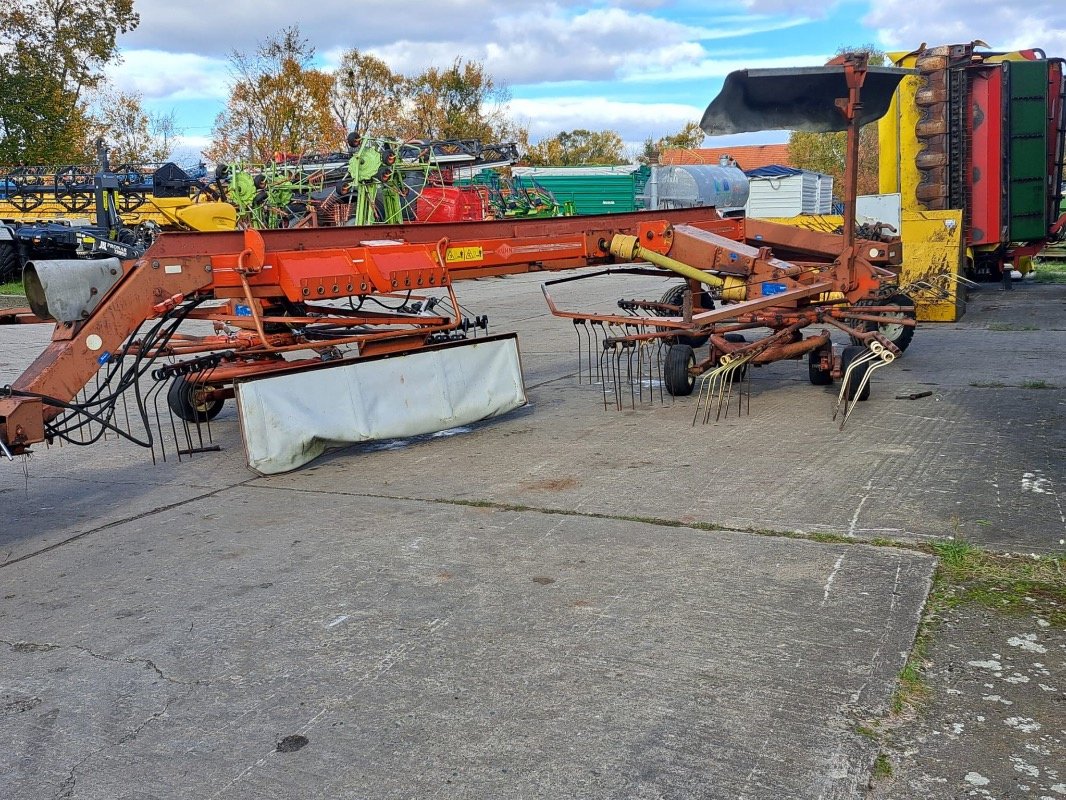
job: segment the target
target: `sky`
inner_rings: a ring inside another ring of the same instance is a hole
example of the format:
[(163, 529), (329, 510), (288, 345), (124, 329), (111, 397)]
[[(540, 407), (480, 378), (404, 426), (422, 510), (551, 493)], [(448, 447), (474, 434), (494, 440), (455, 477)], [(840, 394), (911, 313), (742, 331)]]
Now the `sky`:
[[(139, 92), (148, 111), (174, 114), (183, 137), (175, 156), (191, 162), (208, 142), (215, 117), (224, 106), (231, 80), (228, 57), (234, 50), (248, 52), (282, 28), (295, 24), (316, 49), (316, 66), (333, 68), (351, 47), (381, 57), (394, 72), (413, 75), (430, 66), (447, 67), (458, 57), (482, 62), (496, 82), (509, 88), (511, 117), (528, 128), (533, 142), (576, 128), (617, 131), (635, 155), (644, 140), (672, 134), (700, 118), (730, 70), (824, 64), (840, 47), (872, 44), (887, 51), (909, 51), (919, 47), (982, 40), (995, 50), (1040, 47), (1050, 56), (1066, 56), (1066, 4), (1060, 0), (1031, 0), (1022, 6), (995, 0), (677, 0), (528, 1), (410, 0), (398, 4), (349, 0), (318, 0), (305, 6), (286, 0), (134, 0), (140, 27), (118, 39), (123, 61), (109, 68), (109, 79), (122, 90)], [(787, 132), (742, 135), (749, 142), (786, 141)], [(707, 138), (705, 147), (736, 143), (736, 136)]]

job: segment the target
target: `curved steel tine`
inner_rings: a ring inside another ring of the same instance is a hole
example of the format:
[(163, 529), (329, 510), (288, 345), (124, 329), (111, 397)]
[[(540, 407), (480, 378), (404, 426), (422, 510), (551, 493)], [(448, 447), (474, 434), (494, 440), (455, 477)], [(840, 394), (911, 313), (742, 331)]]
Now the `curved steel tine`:
[(605, 370), (609, 372), (610, 365), (609, 363), (610, 355), (607, 347), (600, 347), (600, 355), (597, 364), (597, 368), (600, 378), (600, 383), (603, 396), (605, 410), (608, 409), (607, 389), (608, 381), (603, 378)]
[(610, 385), (614, 403), (616, 410), (620, 409), (620, 392), (618, 380), (618, 361), (619, 357), (617, 343), (604, 350), (608, 355), (606, 380)]
[(738, 416), (743, 413), (745, 392), (748, 396), (748, 410), (750, 414), (750, 378), (751, 372), (750, 365), (753, 355), (750, 355), (744, 358), (740, 373), (738, 376), (739, 381), (738, 398)]
[(577, 348), (578, 370), (577, 378), (578, 380), (578, 384), (582, 384), (582, 374), (583, 362), (582, 358), (583, 344), (583, 339), (580, 328), (582, 327), (583, 321), (576, 318), (573, 321), (574, 329), (577, 336), (578, 343)]
[(723, 408), (727, 419), (731, 400), (733, 386), (739, 375), (741, 386), (738, 392), (738, 415), (743, 396), (743, 384), (748, 362), (752, 356), (745, 356), (731, 363), (727, 379), (722, 388), (722, 395), (719, 399), (717, 420), (721, 418)]
[[(590, 325), (585, 325), (584, 329), (588, 338), (587, 340), (588, 356), (588, 379), (590, 384), (594, 383), (596, 379), (593, 368), (596, 349), (599, 347), (601, 341), (596, 332), (595, 328)], [(598, 361), (595, 366), (598, 368)]]
[(644, 376), (644, 366), (645, 362), (644, 353), (644, 344), (643, 340), (638, 340), (635, 344), (636, 351), (637, 391), (639, 400), (643, 404)]
[(659, 402), (666, 405), (666, 390), (663, 386), (663, 360), (666, 356), (663, 350), (663, 339), (656, 339), (656, 374), (658, 375), (659, 389)]
[(701, 408), (705, 400), (709, 403), (709, 396), (708, 385), (711, 379), (712, 372), (701, 375), (697, 380), (699, 381), (699, 390), (697, 396), (697, 402), (692, 424), (694, 426), (699, 417)]
[(663, 402), (661, 381), (660, 383), (656, 377), (661, 368), (659, 358), (661, 350), (657, 340), (650, 340), (646, 342), (645, 352), (648, 368), (648, 375), (649, 403), (654, 403), (657, 389), (659, 394), (660, 403)]
[(586, 353), (588, 381), (590, 384), (594, 383), (593, 370), (594, 337), (591, 327), (584, 321), (582, 321), (581, 332), (584, 336), (586, 341)]
[(614, 384), (616, 403), (616, 410), (622, 410), (622, 404), (621, 362), (623, 355), (623, 347), (616, 343), (614, 347)]
[[(892, 360), (887, 360), (882, 357), (879, 362), (868, 367), (855, 393), (856, 398), (860, 396), (865, 388), (870, 383), (871, 374), (876, 370), (892, 364)], [(839, 430), (843, 430), (844, 427), (855, 407), (858, 402), (852, 402), (846, 411), (839, 426)]]
[(709, 375), (710, 380), (710, 384), (708, 388), (707, 404), (704, 410), (704, 424), (709, 424), (712, 408), (712, 402), (716, 396), (720, 396), (722, 383), (724, 379), (724, 372), (728, 370), (729, 364), (717, 366)]
[[(631, 399), (631, 408), (635, 409), (637, 391), (638, 387), (634, 383), (634, 359), (636, 356), (636, 346), (635, 342), (627, 342), (625, 347), (626, 351), (627, 377), (629, 383)], [(639, 378), (639, 374), (635, 377)]]
[(835, 419), (841, 408), (847, 400), (849, 381), (851, 375), (856, 368), (876, 357), (873, 353), (868, 350), (862, 355), (853, 360), (848, 366), (841, 379), (841, 383), (832, 419)]
[(641, 403), (645, 402), (643, 398), (644, 389), (647, 388), (649, 397), (646, 402), (650, 403), (654, 403), (654, 387), (652, 381), (653, 362), (652, 361), (652, 343), (645, 340), (640, 340), (637, 345), (639, 349), (638, 354), (638, 368), (640, 384), (640, 391)]
[[(163, 386), (169, 384), (170, 381), (160, 381), (153, 385), (145, 395), (143, 403), (146, 408), (150, 399), (151, 399), (156, 422), (156, 428), (160, 451), (160, 456), (164, 463), (167, 461), (165, 449), (165, 442), (163, 434), (161, 420), (158, 406)], [(153, 464), (156, 464), (155, 443), (155, 438), (151, 438), (152, 444), (151, 449)], [(146, 426), (150, 426), (150, 421), (145, 421)], [(168, 406), (168, 411), (172, 416), (172, 413)]]
[(837, 401), (832, 418), (834, 422), (838, 414), (842, 411), (846, 413), (849, 406), (855, 403), (859, 392), (855, 392), (852, 396), (848, 391), (849, 383), (851, 375), (857, 368), (874, 360), (880, 357), (868, 350), (862, 355), (854, 359), (849, 365), (841, 379), (841, 385)]
[[(591, 333), (600, 352), (600, 357), (597, 364), (598, 372), (597, 376), (602, 384), (604, 381), (604, 355), (607, 349), (603, 346), (607, 337), (607, 333), (604, 325), (602, 321), (596, 320), (592, 323)], [(599, 326), (599, 331), (595, 331), (595, 326)]]
[(732, 386), (736, 373), (736, 369), (733, 362), (728, 365), (729, 368), (723, 372), (721, 384), (719, 388), (718, 401), (716, 409), (715, 421), (718, 422), (722, 419), (723, 408), (728, 417), (728, 405), (732, 392)]
[(623, 349), (626, 359), (627, 372), (626, 377), (629, 384), (631, 400), (631, 408), (635, 409), (636, 399), (636, 389), (634, 386), (633, 366), (634, 352), (635, 348), (632, 342), (623, 342)]
[(841, 380), (837, 398), (834, 406), (832, 418), (834, 421), (844, 404), (848, 394), (847, 389), (850, 377), (857, 363), (861, 359), (855, 359), (844, 371)]

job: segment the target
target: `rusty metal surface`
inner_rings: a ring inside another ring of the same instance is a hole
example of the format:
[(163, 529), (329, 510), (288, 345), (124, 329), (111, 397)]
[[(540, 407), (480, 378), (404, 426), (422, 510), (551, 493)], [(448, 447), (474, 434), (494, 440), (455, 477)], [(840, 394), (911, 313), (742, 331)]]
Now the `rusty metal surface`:
[[(537, 219), (455, 223), (425, 223), (402, 225), (353, 226), (330, 228), (265, 230), (261, 232), (267, 252), (354, 248), (367, 241), (386, 241), (419, 244), (435, 244), (444, 239), (456, 246), (488, 240), (529, 239), (580, 236), (588, 238), (632, 229), (649, 220), (665, 219), (674, 224), (739, 227), (736, 221), (723, 221), (712, 207), (661, 211)], [(244, 247), (242, 231), (228, 232), (167, 232), (161, 235), (146, 256), (152, 257), (195, 254), (222, 254), (238, 252)]]
[(11, 386), (15, 389), (26, 391), (46, 391), (50, 396), (71, 399), (99, 369), (101, 357), (113, 355), (140, 323), (156, 315), (155, 307), (174, 297), (195, 291), (210, 284), (211, 276), (194, 260), (173, 262), (170, 269), (146, 266), (127, 273), (105, 298), (106, 313), (95, 313), (83, 323), (75, 325), (65, 323), (57, 325), (52, 343)]
[[(778, 350), (781, 330), (824, 320), (850, 331), (858, 340), (876, 342), (878, 336), (847, 327), (837, 309), (810, 311), (831, 292), (852, 301), (875, 297), (884, 276), (866, 260), (849, 255), (815, 269), (775, 259), (769, 247), (744, 244), (743, 222), (722, 219), (713, 208), (512, 222), (179, 234), (163, 234), (138, 261), (126, 263), (124, 280), (84, 322), (58, 326), (51, 346), (12, 387), (25, 397), (46, 397), (45, 423), (62, 416), (65, 424), (46, 436), (97, 424), (111, 425), (118, 393), (134, 391), (138, 378), (121, 371), (113, 387), (114, 365), (109, 366), (104, 388), (69, 405), (139, 325), (154, 318), (167, 334), (144, 344), (127, 343), (120, 355), (142, 360), (179, 359), (154, 370), (150, 397), (197, 427), (217, 411), (234, 380), (276, 371), (283, 358), (295, 358), (294, 370), (343, 357), (342, 348), (357, 348), (359, 357), (408, 352), (446, 341), (460, 340), (487, 328), (486, 318), (466, 316), (452, 285), (460, 278), (590, 266), (611, 261), (610, 240), (623, 234), (641, 241), (643, 257), (669, 254), (678, 270), (686, 261), (730, 276), (723, 291), (730, 304), (713, 310), (701, 300), (683, 303), (681, 319), (666, 317), (658, 327), (642, 316), (599, 315), (599, 323), (620, 326), (613, 339), (622, 346), (672, 335), (669, 330), (691, 328), (696, 336), (742, 324), (771, 324), (773, 335), (739, 354), (737, 359), (792, 357), (791, 350)], [(214, 335), (179, 334), (178, 326), (192, 317), (214, 323)], [(152, 447), (147, 400), (136, 394), (136, 411), (147, 432), (137, 442)], [(367, 299), (384, 310), (363, 312)], [(197, 304), (221, 300), (226, 303), (197, 309)], [(0, 419), (0, 440), (8, 434)]]
[[(654, 381), (653, 361), (663, 359), (661, 373), (671, 395), (688, 395), (700, 380), (696, 419), (720, 418), (737, 401), (738, 410), (745, 410), (744, 396), (750, 389), (749, 365), (802, 355), (825, 344), (806, 346), (791, 339), (809, 325), (826, 323), (848, 334), (856, 348), (834, 356), (829, 376), (810, 375), (813, 383), (843, 377), (837, 405), (844, 426), (858, 400), (864, 400), (870, 374), (892, 363), (910, 341), (912, 313), (898, 305), (892, 319), (897, 320), (899, 347), (883, 333), (893, 329), (867, 307), (860, 318), (848, 317), (858, 305), (873, 306), (897, 284), (896, 274), (870, 261), (888, 262), (888, 248), (858, 241), (855, 228), (859, 130), (862, 123), (884, 115), (896, 87), (908, 71), (869, 67), (866, 53), (844, 53), (825, 68), (736, 72), (728, 77), (720, 95), (710, 104), (701, 125), (707, 133), (732, 133), (778, 127), (826, 131), (847, 131), (843, 236), (822, 238), (809, 232), (763, 228), (761, 233), (804, 254), (806, 263), (798, 264), (776, 259), (755, 225), (737, 240), (681, 225), (675, 226), (663, 259), (619, 239), (610, 251), (631, 258), (644, 258), (687, 279), (689, 295), (702, 295), (701, 284), (715, 288), (722, 306), (690, 315), (691, 297), (682, 302), (682, 314), (664, 325), (657, 310), (645, 303), (619, 304), (628, 315), (562, 310), (544, 289), (552, 312), (585, 328), (590, 353), (599, 345), (614, 358), (599, 356), (615, 388), (616, 407), (622, 408), (620, 384), (626, 380), (641, 387)], [(693, 349), (721, 332), (718, 325), (765, 325), (771, 332), (738, 347), (725, 349), (716, 338), (706, 357), (697, 359)]]
[[(747, 218), (744, 222), (744, 235), (747, 243), (770, 245), (779, 257), (791, 260), (813, 258), (819, 258), (824, 261), (832, 261), (843, 248), (843, 237), (837, 234), (807, 228), (800, 225), (791, 225)], [(875, 267), (898, 267), (903, 260), (903, 246), (899, 239), (884, 241), (874, 241), (860, 239), (856, 242), (859, 252)]]
[[(281, 358), (309, 349), (314, 357), (294, 362), (301, 366), (338, 357), (341, 347), (359, 348), (361, 355), (400, 353), (466, 337), (488, 326), (486, 317), (466, 317), (451, 286), (453, 278), (585, 266), (610, 259), (604, 243), (617, 232), (665, 234), (675, 221), (736, 234), (741, 223), (722, 220), (713, 208), (658, 214), (630, 214), (504, 222), (350, 228), (162, 234), (141, 258), (122, 264), (125, 275), (96, 308), (85, 307), (83, 320), (72, 319), (57, 326), (52, 343), (9, 389), (10, 413), (0, 417), (0, 440), (21, 448), (62, 431), (78, 430), (80, 439), (94, 423), (112, 429), (118, 393), (136, 392), (135, 415), (145, 421), (149, 412), (137, 386), (140, 373), (116, 372), (111, 359), (186, 359), (154, 370), (153, 402), (158, 405), (163, 386), (179, 379), (188, 384), (163, 393), (171, 411), (186, 402), (185, 421), (218, 406), (202, 401), (227, 394), (227, 384), (239, 377), (273, 371)], [(44, 428), (57, 417), (85, 417), (42, 434), (42, 425), (21, 425), (19, 436), (7, 422), (26, 416), (14, 411), (20, 403), (42, 411)], [(184, 320), (193, 317), (214, 323), (215, 334), (194, 336), (176, 332)], [(167, 332), (145, 344), (125, 340), (148, 320), (156, 320), (154, 330)], [(105, 384), (71, 405), (86, 385), (108, 364)], [(220, 299), (227, 303), (197, 310), (195, 305)], [(10, 313), (3, 322), (25, 321), (25, 316)], [(385, 311), (362, 308), (368, 298)], [(348, 301), (349, 310), (322, 301)], [(148, 433), (138, 441), (148, 447), (154, 438)], [(54, 302), (64, 305), (69, 298), (57, 295)], [(435, 302), (443, 313), (430, 313)]]

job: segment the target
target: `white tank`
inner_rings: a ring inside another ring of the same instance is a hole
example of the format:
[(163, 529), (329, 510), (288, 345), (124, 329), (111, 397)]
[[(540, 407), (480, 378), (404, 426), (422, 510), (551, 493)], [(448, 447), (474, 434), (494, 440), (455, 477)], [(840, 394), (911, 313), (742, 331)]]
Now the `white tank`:
[(745, 206), (749, 193), (748, 177), (735, 165), (679, 165), (654, 167), (652, 180), (656, 183), (657, 209), (674, 208), (703, 207), (713, 206), (720, 211), (741, 209)]

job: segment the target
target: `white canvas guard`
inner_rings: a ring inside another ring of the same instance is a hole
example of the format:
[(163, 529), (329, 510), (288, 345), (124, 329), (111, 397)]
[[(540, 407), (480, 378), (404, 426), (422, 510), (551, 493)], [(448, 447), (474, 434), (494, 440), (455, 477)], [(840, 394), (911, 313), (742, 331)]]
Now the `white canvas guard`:
[(330, 448), (365, 441), (407, 437), (437, 432), (506, 413), (527, 403), (516, 338), (510, 335), (445, 345), (404, 355), (336, 363), (336, 365), (241, 380), (235, 384), (239, 416), (249, 467), (261, 475), (284, 473), (302, 466)]

